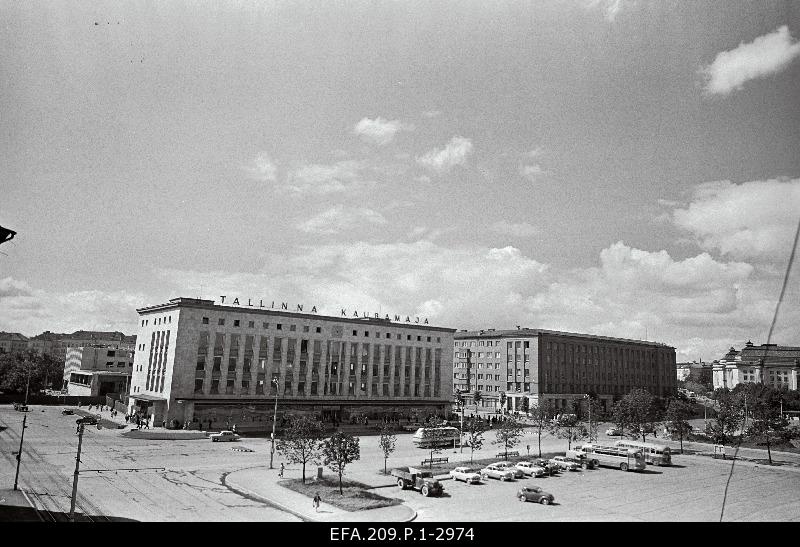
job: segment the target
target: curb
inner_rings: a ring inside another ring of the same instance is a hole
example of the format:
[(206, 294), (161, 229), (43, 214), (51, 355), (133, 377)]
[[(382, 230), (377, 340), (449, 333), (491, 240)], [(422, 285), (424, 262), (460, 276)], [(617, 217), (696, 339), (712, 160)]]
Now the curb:
[(227, 474), (222, 476), (222, 482), (224, 486), (241, 495), (255, 499), (263, 503), (277, 507), (284, 511), (293, 515), (299, 518), (304, 522), (319, 522), (313, 519), (310, 519), (302, 515), (282, 504), (273, 500), (264, 497), (228, 480)]

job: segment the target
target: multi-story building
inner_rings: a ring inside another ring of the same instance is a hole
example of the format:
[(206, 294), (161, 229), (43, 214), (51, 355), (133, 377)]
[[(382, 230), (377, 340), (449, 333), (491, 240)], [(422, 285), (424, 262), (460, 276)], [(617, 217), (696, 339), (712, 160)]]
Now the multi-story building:
[(764, 344), (755, 347), (749, 340), (739, 352), (733, 346), (723, 358), (713, 363), (713, 385), (714, 389), (725, 387), (731, 389), (740, 383), (747, 382), (758, 382), (778, 388), (783, 387), (793, 390), (798, 390), (798, 376), (800, 376), (800, 347), (782, 346), (775, 344)]
[(107, 346), (85, 346), (83, 347), (72, 347), (66, 350), (63, 386), (68, 395), (95, 396), (101, 396), (110, 393), (127, 393), (133, 367), (134, 355), (133, 350)]
[(527, 397), (532, 405), (544, 400), (552, 400), (556, 408), (566, 408), (570, 400), (583, 398), (590, 393), (595, 394), (605, 409), (609, 409), (613, 400), (620, 398), (634, 388), (643, 388), (658, 396), (664, 397), (676, 394), (676, 364), (674, 348), (660, 343), (546, 330), (525, 328), (514, 330), (457, 331), (454, 336), (454, 388), (465, 387), (468, 369), (472, 388), (481, 393), (480, 406), (496, 408), (503, 393), (507, 397), (509, 409), (518, 409), (522, 397)]
[(310, 413), (328, 420), (345, 420), (355, 416), (377, 419), (388, 414), (445, 413), (451, 404), (453, 329), (373, 318), (335, 317), (284, 310), (218, 305), (211, 300), (176, 298), (164, 304), (139, 309), (140, 325), (128, 408), (156, 421), (220, 425), (236, 423), (238, 428), (266, 428), (258, 423), (272, 420), (275, 397), (279, 400), (279, 415)]
[(676, 376), (678, 381), (685, 381), (690, 380), (705, 385), (710, 385), (712, 382), (712, 374), (713, 364), (701, 361), (699, 362), (695, 361), (675, 364), (677, 372)]
[(28, 338), (19, 333), (13, 333), (0, 331), (0, 353), (13, 353), (24, 352), (28, 346)]
[(126, 335), (117, 331), (108, 332), (102, 331), (91, 331), (79, 330), (70, 334), (64, 333), (54, 333), (46, 331), (29, 339), (28, 348), (42, 354), (46, 354), (58, 359), (65, 359), (68, 348), (91, 346), (94, 345), (133, 350), (136, 344), (136, 337)]

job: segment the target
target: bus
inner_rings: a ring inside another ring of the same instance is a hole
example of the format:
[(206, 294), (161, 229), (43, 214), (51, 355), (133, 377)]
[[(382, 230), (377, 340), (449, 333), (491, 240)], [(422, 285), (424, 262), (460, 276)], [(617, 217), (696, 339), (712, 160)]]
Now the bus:
[(575, 448), (587, 454), (587, 457), (597, 461), (599, 466), (603, 466), (617, 468), (623, 471), (636, 470), (634, 471), (646, 469), (646, 463), (644, 455), (641, 449), (626, 448), (614, 446), (607, 446), (588, 443)]
[(640, 450), (644, 453), (646, 463), (661, 466), (667, 466), (671, 465), (671, 451), (669, 447), (664, 445), (631, 440), (620, 440), (615, 443), (615, 446)]
[(454, 427), (421, 427), (413, 434), (412, 439), (413, 444), (419, 448), (444, 447), (457, 446), (460, 442), (460, 430)]

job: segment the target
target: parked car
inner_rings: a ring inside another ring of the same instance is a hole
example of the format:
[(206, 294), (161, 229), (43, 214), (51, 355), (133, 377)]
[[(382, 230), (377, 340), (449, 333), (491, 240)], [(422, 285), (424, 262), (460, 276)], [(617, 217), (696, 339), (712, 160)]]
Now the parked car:
[(551, 476), (560, 472), (560, 468), (552, 464), (549, 460), (541, 459), (536, 459), (533, 463), (538, 466), (546, 470), (547, 473)]
[(523, 471), (510, 462), (506, 461), (502, 461), (492, 464), (500, 468), (506, 469), (510, 471), (514, 474), (514, 478), (520, 479), (524, 477), (525, 475)]
[(502, 481), (508, 481), (513, 480), (514, 476), (513, 472), (505, 468), (499, 467), (494, 464), (491, 464), (480, 470), (481, 477), (484, 481), (488, 478), (498, 479)]
[(239, 440), (240, 436), (232, 431), (225, 430), (220, 432), (209, 435), (209, 438), (214, 442), (230, 442)]
[(63, 409), (62, 411), (62, 415), (72, 415), (74, 414), (74, 410), (72, 409)]
[(611, 436), (621, 436), (622, 434), (622, 429), (615, 427), (614, 427), (607, 429), (605, 432), (606, 435)]
[(571, 471), (580, 471), (581, 468), (579, 464), (569, 460), (563, 456), (557, 456), (549, 460), (553, 465), (557, 466), (561, 469)]
[(527, 486), (521, 488), (517, 493), (517, 498), (523, 502), (530, 501), (547, 505), (554, 502), (554, 496), (550, 493), (543, 491), (539, 486)]
[(97, 425), (99, 421), (99, 416), (93, 415), (87, 415), (89, 416), (84, 416), (76, 420), (76, 423), (80, 424), (89, 425)]
[(20, 403), (14, 402), (16, 403), (13, 403), (14, 410), (18, 411), (27, 412), (28, 408), (26, 404)]
[(521, 462), (517, 462), (516, 467), (522, 471), (526, 475), (532, 477), (541, 477), (547, 474), (550, 474), (548, 470), (542, 467), (531, 462), (523, 461)]
[(454, 481), (463, 481), (467, 484), (475, 484), (479, 483), (481, 479), (481, 475), (473, 469), (469, 467), (458, 467), (449, 472)]

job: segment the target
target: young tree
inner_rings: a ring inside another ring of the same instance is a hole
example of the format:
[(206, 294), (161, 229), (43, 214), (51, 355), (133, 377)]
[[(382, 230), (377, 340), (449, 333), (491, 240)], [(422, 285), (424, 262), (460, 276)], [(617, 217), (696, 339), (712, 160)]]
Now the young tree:
[(283, 438), (278, 440), (276, 450), (283, 454), (289, 462), (302, 464), (302, 480), (305, 484), (306, 476), (305, 472), (307, 462), (319, 460), (320, 454), (321, 442), (324, 435), (324, 427), (322, 422), (308, 416), (301, 416), (291, 420), (289, 427), (285, 429)]
[(525, 413), (527, 416), (530, 406), (530, 402), (527, 396), (523, 396), (521, 402), (521, 411)]
[(716, 444), (726, 444), (735, 434), (741, 425), (743, 418), (743, 397), (738, 394), (734, 394), (725, 388), (718, 388), (714, 393), (714, 397), (717, 406), (715, 418), (707, 423), (705, 433), (710, 436)]
[(324, 462), (330, 469), (338, 474), (339, 482), (340, 494), (343, 495), (342, 479), (346, 466), (351, 463), (360, 459), (360, 455), (359, 438), (353, 436), (348, 433), (342, 432), (338, 432), (333, 434), (330, 438), (323, 441), (322, 448), (322, 453), (324, 457)]
[(552, 418), (554, 412), (553, 401), (546, 399), (537, 404), (533, 405), (530, 410), (530, 413), (534, 429), (537, 433), (538, 437), (538, 457), (541, 458), (541, 440), (542, 432), (549, 427), (551, 416)]
[(476, 411), (482, 399), (482, 396), (480, 392), (476, 390), (473, 394), (473, 401), (476, 407)]
[(524, 427), (512, 416), (501, 422), (495, 433), (496, 435), (496, 441), (493, 441), (493, 444), (503, 447), (505, 454), (505, 459), (507, 459), (509, 449), (517, 445), (524, 434)]
[(500, 408), (502, 409), (505, 408), (507, 397), (505, 393), (506, 392), (502, 392), (499, 399)]
[(470, 463), (473, 463), (474, 450), (481, 450), (484, 442), (483, 434), (487, 430), (487, 426), (485, 422), (479, 418), (475, 417), (471, 417), (465, 424), (465, 439), (470, 447)]
[(571, 449), (571, 443), (588, 438), (588, 430), (584, 424), (579, 419), (576, 414), (563, 414), (560, 418), (550, 423), (550, 430), (556, 437), (568, 440), (568, 449)]
[(388, 424), (385, 424), (381, 430), (379, 445), (384, 455), (384, 473), (387, 474), (387, 462), (388, 458), (395, 450), (396, 440), (396, 436)]
[(748, 430), (748, 436), (763, 440), (767, 446), (769, 464), (772, 465), (771, 454), (771, 442), (773, 438), (780, 439), (786, 439), (787, 435), (788, 421), (781, 415), (780, 406), (780, 393), (768, 386), (758, 383), (753, 391), (753, 397), (748, 399), (748, 408), (752, 416), (752, 422)]
[[(433, 460), (434, 455), (442, 452), (442, 445), (445, 439), (449, 436), (448, 432), (442, 429), (447, 426), (447, 422), (437, 416), (432, 416), (427, 425), (426, 423), (426, 428), (430, 428), (427, 438), (431, 441), (428, 449), (430, 454), (429, 460)], [(429, 461), (429, 468), (432, 468), (432, 461)]]
[(634, 430), (642, 436), (642, 441), (646, 443), (646, 437), (649, 431), (653, 431), (657, 420), (657, 408), (655, 399), (652, 394), (645, 390), (640, 388), (635, 388), (628, 393), (623, 399), (626, 403), (627, 413), (627, 420)]
[(680, 447), (681, 455), (683, 452), (683, 440), (691, 430), (691, 425), (688, 420), (692, 417), (692, 410), (689, 404), (681, 400), (675, 399), (671, 399), (667, 408), (665, 419), (670, 430), (679, 435), (680, 443)]

